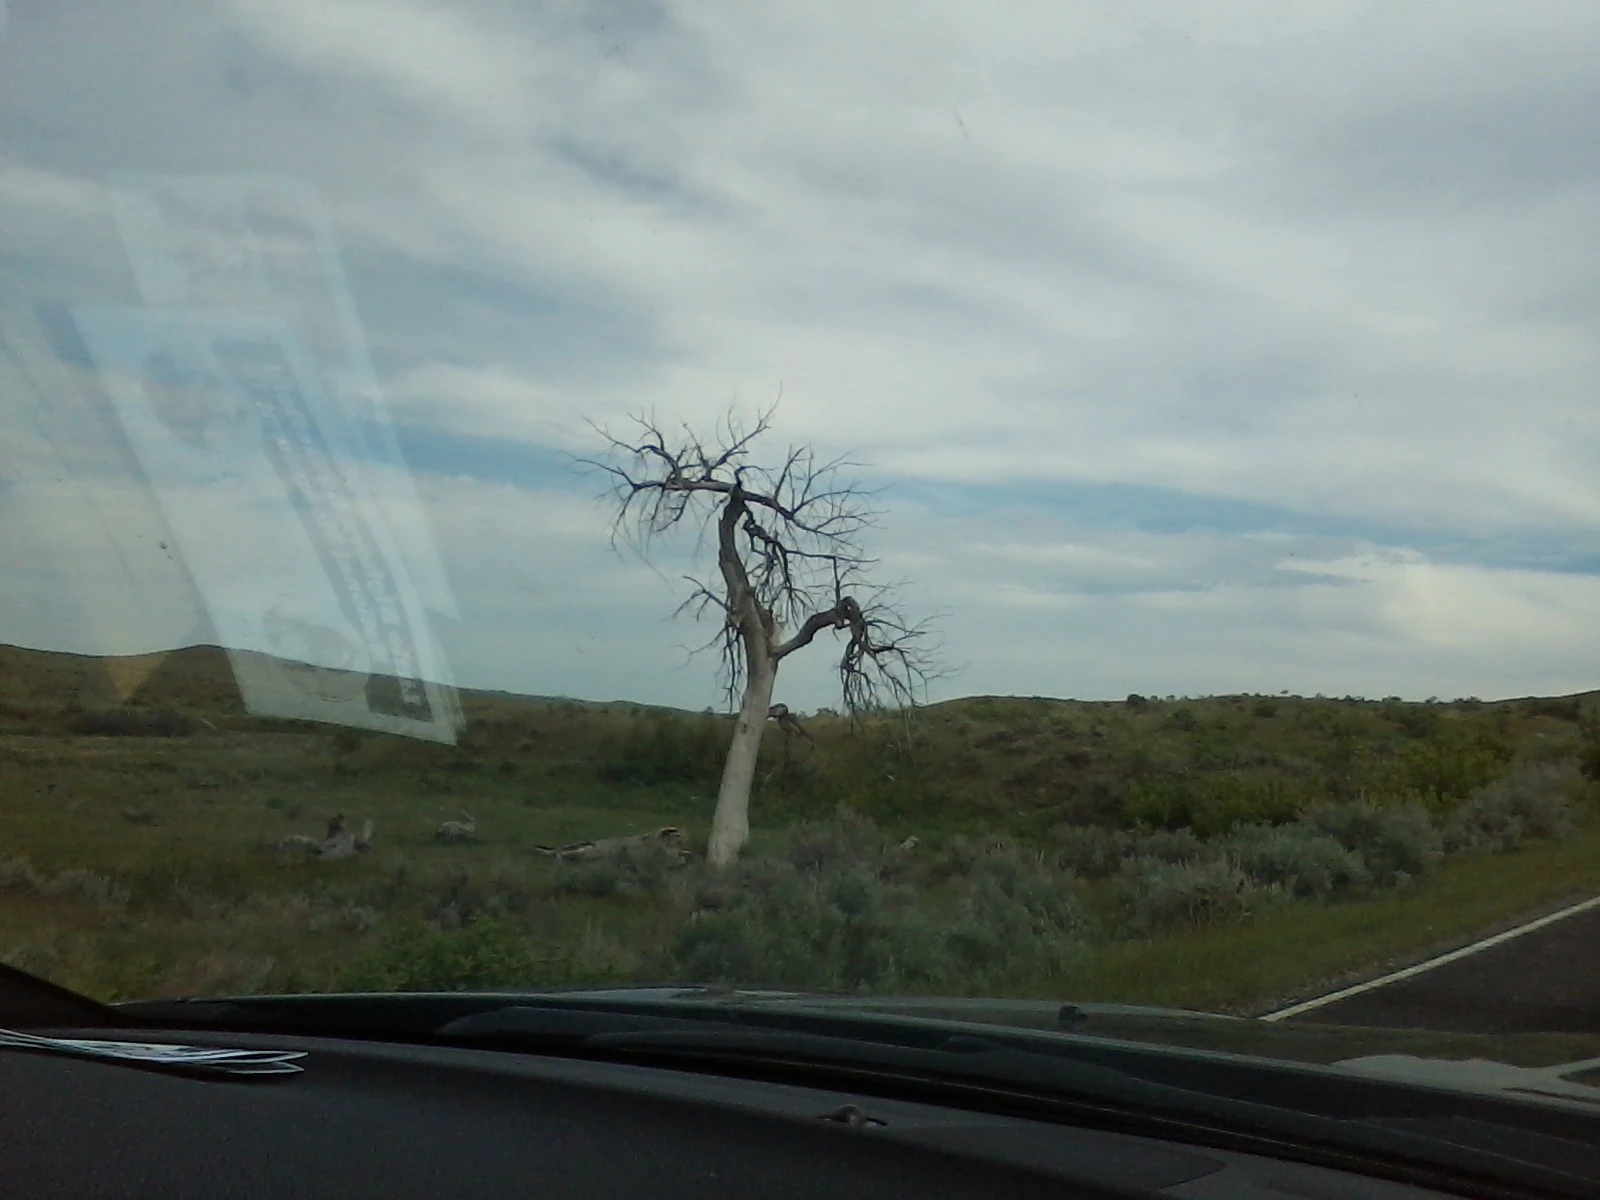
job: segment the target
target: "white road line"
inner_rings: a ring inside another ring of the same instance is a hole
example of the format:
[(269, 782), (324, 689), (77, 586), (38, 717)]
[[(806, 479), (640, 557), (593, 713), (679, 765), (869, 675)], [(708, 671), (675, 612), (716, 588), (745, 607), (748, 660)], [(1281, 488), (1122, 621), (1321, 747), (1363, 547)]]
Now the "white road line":
[(1600, 907), (1600, 895), (1498, 934), (1406, 968), (1266, 1014), (1259, 1019), (1267, 1021), (1277, 1021), (1296, 1016), (1335, 1002), (1406, 979), (1477, 953), (1577, 914)]

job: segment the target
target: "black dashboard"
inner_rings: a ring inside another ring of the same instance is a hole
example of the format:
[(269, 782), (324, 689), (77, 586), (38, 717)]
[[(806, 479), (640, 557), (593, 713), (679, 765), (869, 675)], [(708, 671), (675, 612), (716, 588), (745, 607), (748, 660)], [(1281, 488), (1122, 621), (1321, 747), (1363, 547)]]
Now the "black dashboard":
[[(646, 1066), (445, 1046), (233, 1033), (227, 1045), (307, 1050), (303, 1073), (269, 1080), (204, 1080), (111, 1064), (22, 1053), (0, 1054), (0, 1195), (78, 1200), (365, 1197), (408, 1198), (569, 1197), (900, 1197), (1165, 1196), (1194, 1198), (1420, 1198), (1444, 1193), (1274, 1158), (1020, 1117), (814, 1087)], [(206, 1044), (216, 1033), (164, 1031), (159, 1038)], [(88, 1036), (150, 1039), (150, 1031), (93, 1029)]]

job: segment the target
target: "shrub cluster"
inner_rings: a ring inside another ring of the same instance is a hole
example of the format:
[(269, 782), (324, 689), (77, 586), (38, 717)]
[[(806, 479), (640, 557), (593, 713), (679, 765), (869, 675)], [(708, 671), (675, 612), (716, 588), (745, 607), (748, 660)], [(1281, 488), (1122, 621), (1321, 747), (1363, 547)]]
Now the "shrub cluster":
[(1255, 886), (1280, 889), (1286, 894), (1314, 900), (1326, 900), (1359, 891), (1368, 885), (1371, 877), (1365, 860), (1358, 852), (1348, 849), (1333, 837), (1303, 822), (1280, 826), (1253, 825), (1239, 828), (1223, 843), (1226, 854)]
[(904, 859), (877, 828), (856, 817), (799, 828), (783, 855), (749, 859), (700, 881), (688, 915), (669, 949), (677, 976), (694, 982), (738, 982), (844, 991), (925, 987), (968, 991), (1009, 979), (1060, 976), (1085, 947), (1085, 921), (1069, 875), (1007, 845), (956, 841), (926, 867), (925, 880), (954, 886), (953, 909), (935, 917), (917, 890), (896, 880)]
[(651, 844), (636, 844), (623, 847), (604, 858), (585, 862), (563, 862), (558, 864), (549, 884), (551, 893), (596, 897), (613, 895), (640, 896), (661, 894), (666, 891), (674, 875), (682, 866), (681, 859), (659, 846)]
[(1023, 975), (1056, 977), (1069, 971), (1086, 946), (1088, 923), (1072, 885), (1072, 876), (1014, 852), (994, 855), (976, 872), (947, 932), (947, 944), (966, 975), (982, 980)]
[(539, 987), (545, 984), (543, 963), (522, 931), (509, 919), (485, 914), (471, 919), (457, 929), (442, 929), (419, 921), (394, 925), (344, 971), (340, 986), (353, 991), (452, 991)]
[(1557, 839), (1571, 834), (1576, 824), (1576, 804), (1586, 791), (1584, 778), (1574, 762), (1544, 762), (1529, 764), (1480, 789), (1453, 814), (1445, 830), (1445, 848), (1452, 850), (1488, 849), (1499, 852), (1515, 851), (1532, 839)]
[(910, 888), (887, 884), (863, 869), (845, 867), (806, 872), (778, 859), (742, 862), (721, 886), (700, 891), (696, 907), (677, 933), (670, 951), (679, 976), (697, 982), (756, 983), (830, 990), (891, 989), (932, 983), (947, 974), (940, 931), (919, 909)]
[(1116, 885), (1127, 932), (1140, 935), (1181, 928), (1193, 928), (1248, 915), (1256, 890), (1240, 869), (1220, 856), (1195, 861), (1169, 862), (1148, 856), (1128, 860)]
[(1375, 886), (1382, 888), (1399, 886), (1426, 873), (1442, 852), (1441, 838), (1425, 810), (1414, 804), (1384, 806), (1365, 801), (1318, 806), (1307, 815), (1307, 824), (1334, 839), (1343, 847), (1360, 855)]
[(9, 892), (33, 893), (39, 891), (45, 880), (27, 858), (14, 858), (0, 861), (0, 893)]
[(0, 861), (0, 892), (18, 892), (85, 902), (104, 911), (121, 911), (127, 907), (131, 899), (130, 889), (109, 876), (83, 868), (68, 868), (52, 877), (37, 870), (28, 859), (21, 858)]
[(673, 783), (709, 787), (719, 778), (726, 752), (729, 728), (726, 722), (713, 717), (687, 717), (661, 711), (636, 718), (609, 748), (610, 759), (600, 774), (609, 782), (638, 785)]
[(1064, 825), (1051, 831), (1050, 836), (1056, 865), (1087, 879), (1100, 879), (1115, 874), (1131, 853), (1133, 835), (1125, 831), (1094, 825)]
[(1207, 846), (1192, 829), (1183, 828), (1172, 830), (1156, 830), (1137, 837), (1132, 843), (1131, 852), (1134, 857), (1147, 858), (1172, 864), (1196, 861), (1210, 855)]

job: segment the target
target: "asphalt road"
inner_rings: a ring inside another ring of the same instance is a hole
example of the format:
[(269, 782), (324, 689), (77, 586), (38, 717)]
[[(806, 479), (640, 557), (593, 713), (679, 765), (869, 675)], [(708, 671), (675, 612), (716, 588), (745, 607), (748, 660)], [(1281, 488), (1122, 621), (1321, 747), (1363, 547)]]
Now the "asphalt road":
[(1600, 1033), (1600, 907), (1595, 907), (1423, 972), (1292, 1016), (1285, 1021), (1423, 1029), (1470, 1033), (1497, 1033), (1550, 1031)]

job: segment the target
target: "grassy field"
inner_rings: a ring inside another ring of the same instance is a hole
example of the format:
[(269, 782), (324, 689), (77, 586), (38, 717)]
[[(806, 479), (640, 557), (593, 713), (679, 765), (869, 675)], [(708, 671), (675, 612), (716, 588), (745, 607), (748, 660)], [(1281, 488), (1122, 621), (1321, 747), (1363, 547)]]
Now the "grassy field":
[[(138, 660), (103, 661), (0, 648), (0, 958), (104, 998), (359, 986), (466, 986), (726, 978), (868, 989), (1053, 996), (1247, 1012), (1456, 942), (1521, 914), (1600, 889), (1600, 827), (1592, 821), (1600, 752), (1591, 697), (1441, 704), (1278, 697), (1130, 698), (1118, 704), (980, 697), (854, 725), (826, 713), (807, 717), (808, 741), (769, 732), (752, 811), (756, 831), (748, 862), (729, 876), (648, 861), (559, 867), (532, 847), (677, 825), (704, 836), (728, 724), (717, 715), (466, 693), (467, 732), (455, 747), (247, 716), (221, 653), (202, 648)], [(377, 825), (373, 850), (342, 863), (288, 862), (269, 848), (284, 833), (317, 834), (332, 813)], [(478, 820), (481, 844), (439, 845), (433, 830), (465, 809)], [(910, 833), (920, 840), (910, 857), (893, 850)]]

